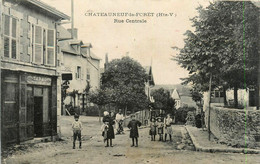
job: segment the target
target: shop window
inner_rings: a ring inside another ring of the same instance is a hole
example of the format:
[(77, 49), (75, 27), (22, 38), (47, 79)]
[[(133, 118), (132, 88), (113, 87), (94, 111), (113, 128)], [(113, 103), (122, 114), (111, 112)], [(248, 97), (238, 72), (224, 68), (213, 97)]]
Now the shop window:
[(13, 58), (13, 59), (17, 59), (18, 50), (17, 47), (18, 36), (17, 33), (18, 28), (17, 27), (18, 19), (15, 18), (7, 15), (5, 15), (3, 16), (4, 26), (4, 57)]

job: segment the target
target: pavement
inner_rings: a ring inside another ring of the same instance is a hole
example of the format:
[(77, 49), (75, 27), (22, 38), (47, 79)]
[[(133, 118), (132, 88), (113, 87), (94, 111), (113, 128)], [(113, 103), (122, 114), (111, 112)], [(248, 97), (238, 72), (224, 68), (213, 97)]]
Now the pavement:
[(223, 144), (218, 143), (212, 139), (210, 141), (208, 138), (208, 132), (203, 130), (202, 129), (202, 128), (193, 127), (193, 126), (188, 125), (184, 127), (187, 131), (191, 139), (196, 150), (196, 151), (211, 152), (217, 152), (236, 153), (255, 154), (260, 154), (260, 150), (258, 149), (240, 148), (236, 148)]

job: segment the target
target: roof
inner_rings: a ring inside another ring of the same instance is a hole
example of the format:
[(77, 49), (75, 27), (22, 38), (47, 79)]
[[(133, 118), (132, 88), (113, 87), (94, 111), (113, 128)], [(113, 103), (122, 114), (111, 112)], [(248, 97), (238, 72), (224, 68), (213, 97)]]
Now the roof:
[(71, 38), (71, 34), (67, 29), (60, 25), (57, 26), (57, 30), (59, 33), (58, 41), (59, 39), (59, 41), (64, 40), (72, 39)]
[(152, 89), (153, 90), (160, 89), (158, 88), (163, 88), (172, 92), (174, 89), (177, 89), (179, 93), (180, 96), (191, 96), (190, 91), (191, 87), (187, 86), (188, 85), (174, 84), (176, 85), (168, 84), (163, 84), (159, 85), (155, 85)]
[(91, 51), (90, 52), (90, 57), (93, 59), (97, 60), (101, 60), (102, 59), (97, 56)]
[(76, 43), (80, 44), (83, 42), (79, 40), (65, 40), (63, 41), (59, 41), (58, 44), (61, 48), (62, 53), (63, 52), (65, 52), (76, 55), (80, 54), (70, 45), (75, 45)]
[(26, 0), (21, 2), (29, 3), (40, 9), (45, 11), (46, 13), (46, 11), (57, 17), (58, 17), (64, 20), (70, 20), (70, 17), (69, 16), (65, 14), (53, 7), (52, 7), (49, 5), (39, 0)]
[(85, 43), (80, 47), (87, 47), (92, 48), (92, 44), (90, 43)]
[(69, 40), (69, 44), (72, 45), (83, 45), (83, 42), (81, 40), (77, 40), (73, 39), (75, 40)]
[(180, 100), (180, 97), (177, 89), (174, 89), (172, 93), (171, 92), (171, 97), (176, 100)]

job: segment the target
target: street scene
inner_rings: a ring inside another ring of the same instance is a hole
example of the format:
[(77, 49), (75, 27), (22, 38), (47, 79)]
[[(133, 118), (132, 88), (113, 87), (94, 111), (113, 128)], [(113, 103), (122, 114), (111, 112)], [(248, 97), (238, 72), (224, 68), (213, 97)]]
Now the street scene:
[(1, 164), (65, 163), (136, 163), (217, 164), (236, 163), (254, 164), (260, 162), (260, 60), (259, 56), (260, 4), (258, 0), (240, 1), (182, 0), (164, 1), (129, 0), (124, 2), (111, 0), (102, 1), (80, 0), (0, 0), (0, 46), (1, 60), (0, 64), (1, 76)]
[[(65, 116), (62, 119), (62, 126), (63, 124), (62, 132), (64, 140), (62, 141), (51, 143), (50, 142), (34, 144), (24, 149), (22, 144), (20, 150), (15, 152), (13, 156), (5, 160), (6, 163), (65, 163), (63, 164), (70, 163), (176, 163), (180, 164), (195, 163), (244, 163), (245, 157), (242, 153), (220, 153), (196, 152), (192, 144), (190, 139), (184, 139), (185, 133), (185, 128), (181, 125), (173, 125), (173, 138), (172, 142), (168, 141), (164, 142), (160, 142), (158, 136), (156, 136), (156, 141), (151, 141), (149, 134), (149, 128), (143, 127), (140, 130), (140, 138), (139, 136), (140, 143), (138, 148), (134, 147), (131, 147), (131, 140), (129, 137), (129, 130), (125, 129), (126, 130), (125, 134), (116, 135), (115, 139), (113, 141), (114, 147), (110, 147), (104, 148), (105, 144), (101, 135), (100, 125), (97, 117), (88, 117), (84, 116), (80, 117), (82, 123), (84, 128), (82, 132), (82, 149), (78, 149), (78, 142), (75, 149), (72, 149), (72, 135), (70, 127), (73, 118)], [(248, 163), (257, 163), (260, 159), (259, 154), (248, 154)]]

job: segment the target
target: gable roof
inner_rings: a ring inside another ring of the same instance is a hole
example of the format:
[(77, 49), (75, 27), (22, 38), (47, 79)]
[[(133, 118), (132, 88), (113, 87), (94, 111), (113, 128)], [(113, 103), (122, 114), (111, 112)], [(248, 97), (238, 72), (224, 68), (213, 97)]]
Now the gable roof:
[(177, 89), (174, 89), (171, 94), (171, 97), (176, 100), (180, 100), (181, 99)]

